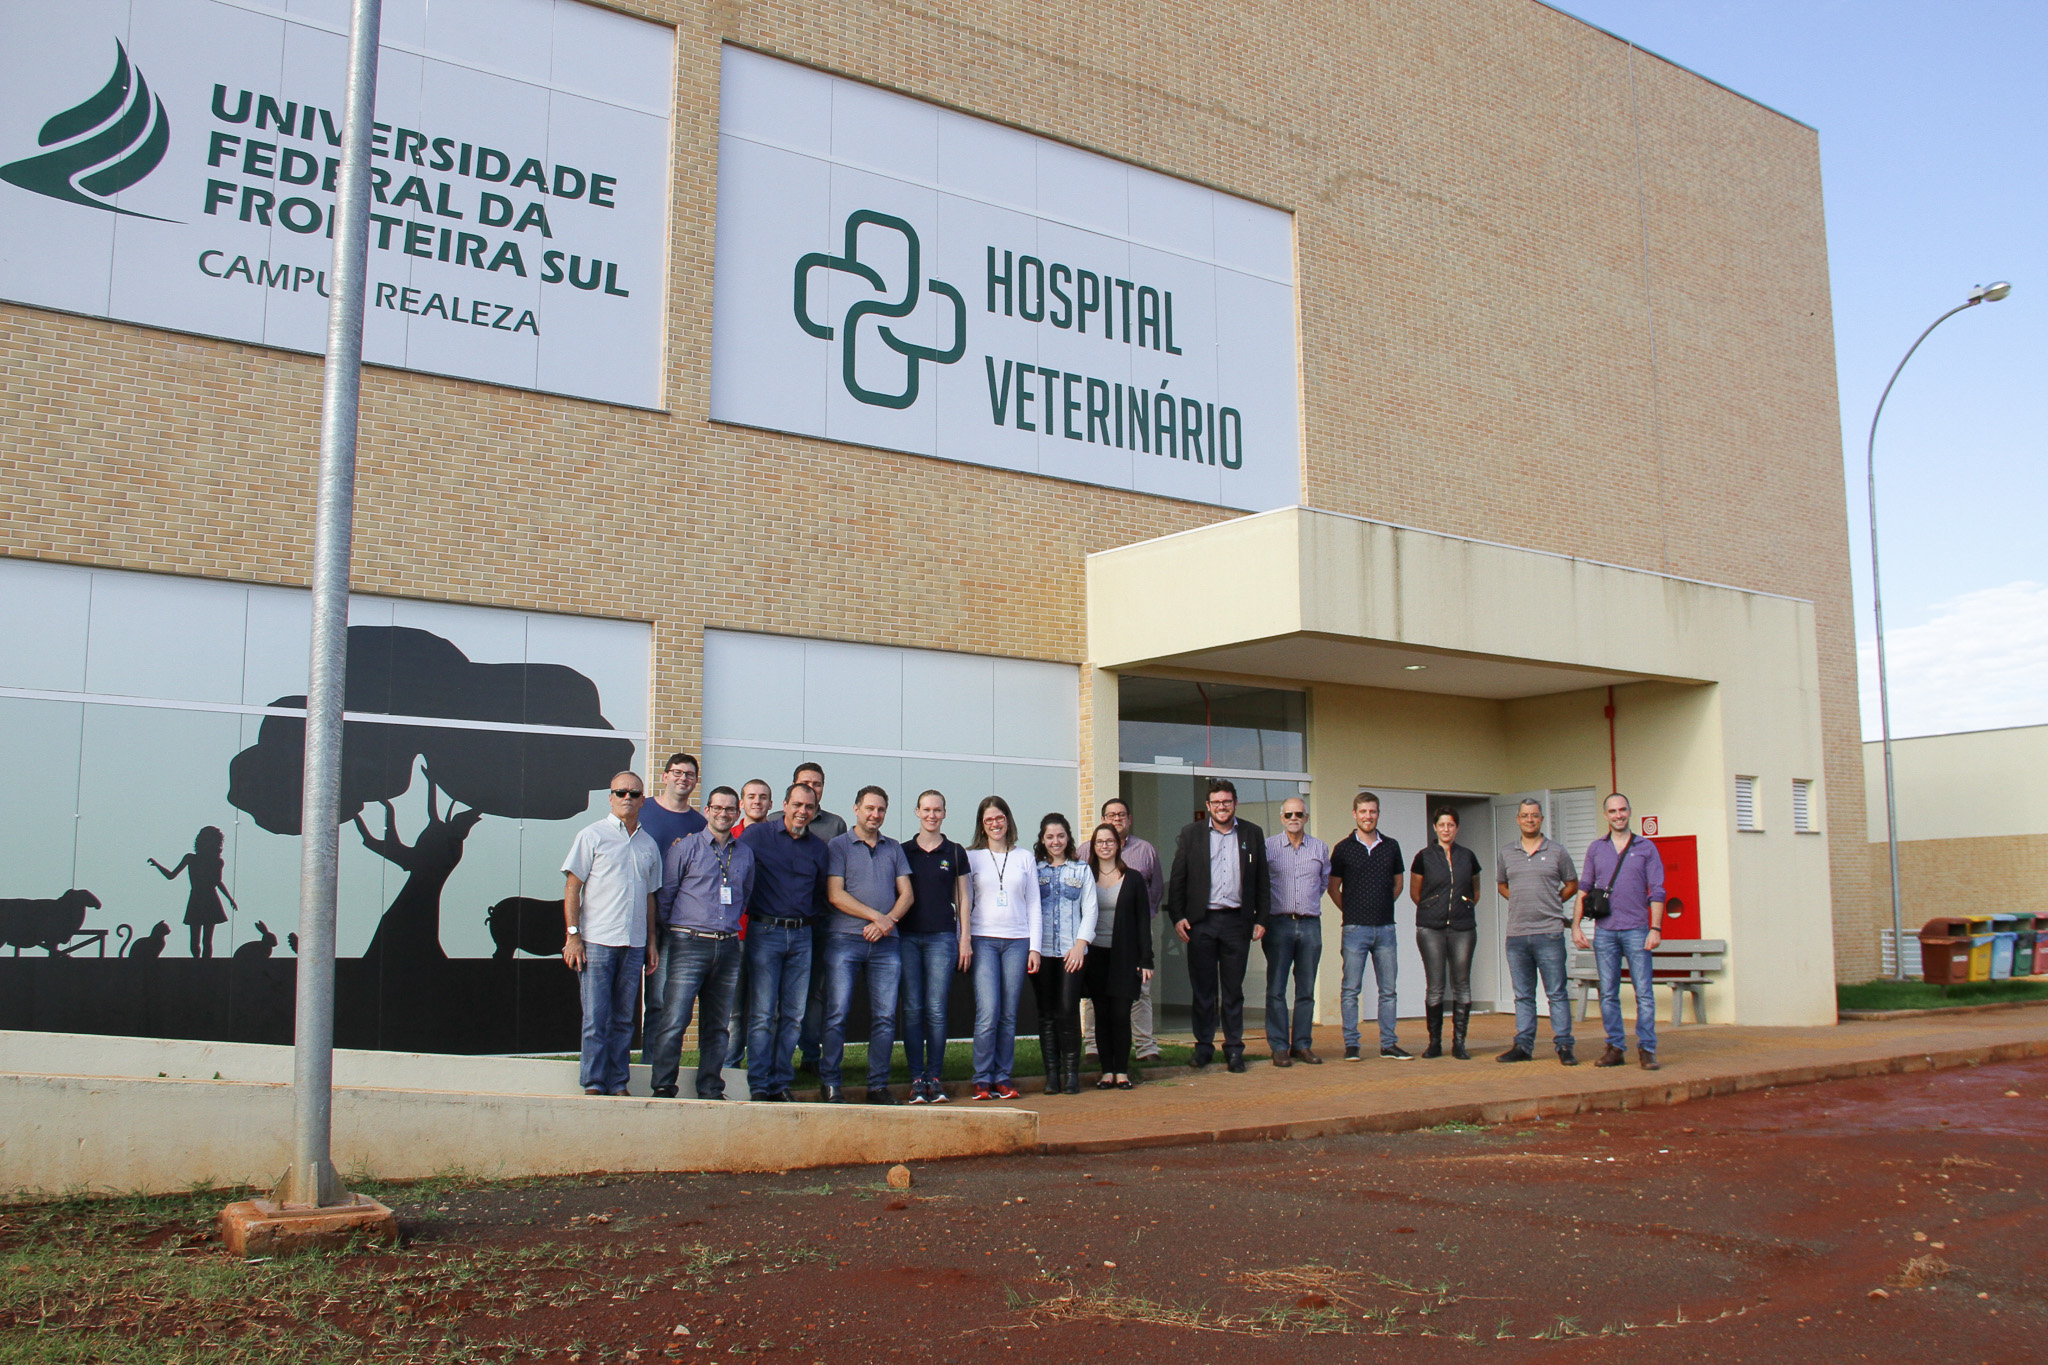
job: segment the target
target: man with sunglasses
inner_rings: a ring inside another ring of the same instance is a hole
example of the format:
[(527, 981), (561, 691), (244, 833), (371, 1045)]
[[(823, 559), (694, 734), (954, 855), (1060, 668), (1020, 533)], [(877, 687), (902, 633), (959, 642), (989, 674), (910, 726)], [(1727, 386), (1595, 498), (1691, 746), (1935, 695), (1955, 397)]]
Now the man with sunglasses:
[[(1267, 964), (1266, 1029), (1274, 1067), (1289, 1067), (1296, 1061), (1319, 1066), (1323, 1060), (1312, 1049), (1312, 1026), (1317, 976), (1322, 949), (1321, 903), (1330, 875), (1330, 850), (1323, 841), (1306, 833), (1306, 800), (1297, 796), (1285, 799), (1281, 809), (1282, 831), (1266, 841), (1267, 864), (1272, 886), (1269, 929), (1262, 943)], [(1290, 1016), (1287, 986), (1290, 970), (1294, 979), (1294, 997)]]
[(631, 1041), (641, 979), (657, 970), (660, 955), (653, 934), (662, 873), (660, 852), (639, 821), (646, 791), (637, 772), (616, 772), (609, 783), (610, 814), (579, 831), (564, 864), (565, 963), (578, 973), (582, 1010), (581, 1083), (587, 1095), (626, 1095)]

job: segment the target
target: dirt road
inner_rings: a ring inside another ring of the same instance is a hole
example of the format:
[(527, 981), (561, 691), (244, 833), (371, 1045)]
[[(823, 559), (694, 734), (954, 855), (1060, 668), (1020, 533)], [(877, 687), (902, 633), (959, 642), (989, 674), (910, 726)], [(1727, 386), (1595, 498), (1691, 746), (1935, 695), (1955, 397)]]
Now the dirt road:
[[(625, 1176), (508, 1187), (427, 1186), (397, 1197), (411, 1243), (398, 1257), (356, 1258), (384, 1295), (373, 1305), (333, 1292), (316, 1309), (361, 1342), (365, 1358), (505, 1358), (504, 1346), (580, 1362), (745, 1356), (792, 1362), (971, 1361), (1265, 1362), (1322, 1360), (1685, 1361), (2040, 1361), (2048, 1358), (2048, 1238), (2041, 1177), (2048, 1150), (2048, 1060), (1767, 1091), (1669, 1108), (1497, 1128), (1068, 1157), (1010, 1158), (923, 1166), (909, 1192), (887, 1189), (881, 1168), (744, 1176)], [(472, 1288), (400, 1290), (418, 1266), (468, 1263)], [(176, 1330), (176, 1304), (134, 1322), (142, 1335)]]

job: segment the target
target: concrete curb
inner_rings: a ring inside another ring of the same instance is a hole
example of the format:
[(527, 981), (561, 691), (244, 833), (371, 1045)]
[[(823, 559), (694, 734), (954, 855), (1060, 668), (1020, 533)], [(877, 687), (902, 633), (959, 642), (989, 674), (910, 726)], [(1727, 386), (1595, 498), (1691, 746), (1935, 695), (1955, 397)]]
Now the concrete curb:
[(1044, 1155), (1086, 1155), (1149, 1148), (1217, 1143), (1292, 1140), (1370, 1132), (1400, 1132), (1452, 1123), (1487, 1125), (1585, 1113), (1663, 1106), (1758, 1089), (1891, 1074), (1904, 1074), (2048, 1055), (2048, 1038), (1889, 1057), (1794, 1067), (1513, 1100), (1484, 1101), (1268, 1124), (1072, 1142), (1039, 1142), (1037, 1151)]
[(1838, 1011), (1838, 1020), (1860, 1022), (1883, 1021), (1991, 1013), (2048, 1006), (2048, 998), (2041, 999), (1997, 1002), (1975, 1005), (1948, 1006), (1924, 1009), (1909, 1009), (1882, 1011)]

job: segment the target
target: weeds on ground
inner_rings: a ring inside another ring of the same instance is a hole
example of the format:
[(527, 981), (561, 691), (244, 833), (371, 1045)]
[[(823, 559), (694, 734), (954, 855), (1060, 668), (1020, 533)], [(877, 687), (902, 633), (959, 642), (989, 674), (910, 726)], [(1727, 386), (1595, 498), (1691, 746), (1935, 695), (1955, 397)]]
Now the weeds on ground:
[[(69, 1198), (0, 1210), (0, 1365), (39, 1365), (58, 1360), (86, 1365), (321, 1365), (337, 1360), (446, 1362), (450, 1365), (504, 1361), (536, 1350), (517, 1328), (528, 1314), (637, 1300), (648, 1292), (697, 1289), (713, 1275), (725, 1282), (788, 1269), (818, 1255), (808, 1248), (736, 1252), (700, 1245), (665, 1247), (565, 1241), (522, 1246), (402, 1251), (369, 1246), (284, 1260), (240, 1262), (223, 1254), (213, 1230), (221, 1195)], [(426, 1184), (429, 1198), (474, 1183)], [(400, 1188), (418, 1196), (422, 1182)]]

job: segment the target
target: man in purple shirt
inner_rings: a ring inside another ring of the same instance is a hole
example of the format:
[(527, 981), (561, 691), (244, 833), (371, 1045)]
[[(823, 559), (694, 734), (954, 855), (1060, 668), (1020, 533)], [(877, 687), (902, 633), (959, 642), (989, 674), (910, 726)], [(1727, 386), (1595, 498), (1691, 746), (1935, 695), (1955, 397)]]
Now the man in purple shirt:
[[(1287, 797), (1281, 808), (1282, 831), (1267, 840), (1267, 862), (1272, 886), (1270, 927), (1263, 941), (1267, 965), (1266, 1029), (1274, 1067), (1289, 1067), (1297, 1060), (1314, 1066), (1322, 1063), (1311, 1047), (1314, 994), (1322, 947), (1320, 906), (1330, 875), (1329, 846), (1306, 832), (1306, 805), (1302, 796)], [(1287, 989), (1290, 970), (1295, 978), (1291, 1016)]]
[[(1665, 905), (1664, 869), (1655, 842), (1631, 833), (1631, 808), (1627, 797), (1617, 792), (1608, 797), (1602, 810), (1610, 832), (1589, 847), (1581, 869), (1578, 905), (1572, 928), (1573, 943), (1582, 950), (1591, 947), (1596, 953), (1606, 1048), (1596, 1067), (1613, 1067), (1626, 1063), (1626, 1038), (1619, 998), (1619, 981), (1625, 954), (1636, 1002), (1639, 1061), (1644, 1070), (1658, 1070), (1652, 952), (1662, 940), (1661, 927)], [(1610, 913), (1595, 919), (1593, 941), (1589, 944), (1584, 928), (1589, 893), (1607, 888)]]

